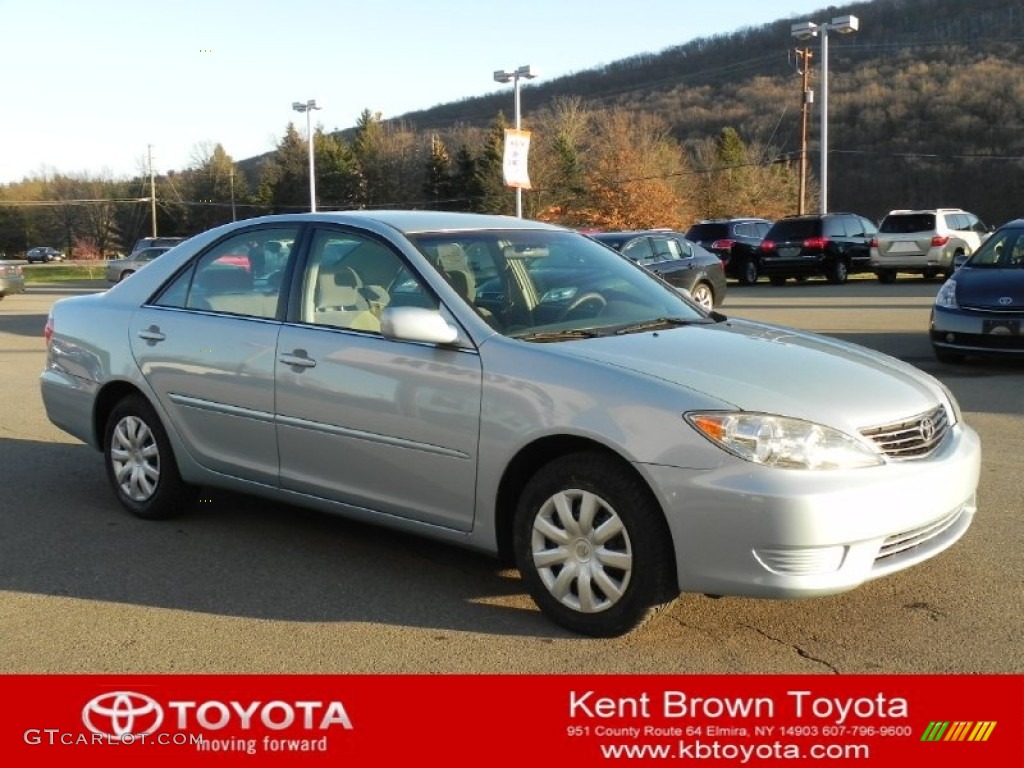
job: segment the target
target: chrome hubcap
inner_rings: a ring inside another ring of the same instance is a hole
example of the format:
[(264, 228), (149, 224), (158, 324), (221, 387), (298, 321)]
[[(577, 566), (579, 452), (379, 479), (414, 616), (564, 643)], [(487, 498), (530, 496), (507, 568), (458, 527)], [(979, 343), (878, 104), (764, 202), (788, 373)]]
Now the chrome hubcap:
[(111, 443), (110, 458), (117, 484), (123, 493), (133, 501), (144, 502), (150, 499), (156, 490), (160, 475), (160, 458), (155, 436), (144, 421), (135, 416), (126, 416), (120, 420), (114, 428)]
[(549, 498), (541, 507), (534, 521), (531, 543), (533, 560), (543, 584), (561, 604), (572, 610), (584, 613), (596, 613), (614, 606), (623, 596), (629, 584), (633, 563), (631, 543), (621, 519), (612, 507), (597, 495), (579, 489), (566, 489)]

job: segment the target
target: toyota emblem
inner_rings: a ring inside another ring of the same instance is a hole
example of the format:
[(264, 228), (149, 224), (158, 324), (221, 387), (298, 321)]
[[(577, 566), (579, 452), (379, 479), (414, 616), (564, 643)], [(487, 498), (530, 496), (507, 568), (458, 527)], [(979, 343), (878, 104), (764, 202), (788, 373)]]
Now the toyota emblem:
[(999, 298), (998, 303), (1003, 306), (1007, 306), (1013, 304), (1013, 298), (1009, 296), (1006, 296)]
[(120, 739), (129, 734), (136, 736), (152, 734), (161, 726), (164, 716), (163, 709), (157, 701), (146, 695), (129, 691), (114, 691), (96, 696), (85, 705), (82, 712), (82, 723), (93, 733)]
[(922, 440), (926, 443), (930, 443), (933, 439), (937, 431), (937, 428), (934, 422), (931, 418), (923, 418), (919, 425), (919, 431)]

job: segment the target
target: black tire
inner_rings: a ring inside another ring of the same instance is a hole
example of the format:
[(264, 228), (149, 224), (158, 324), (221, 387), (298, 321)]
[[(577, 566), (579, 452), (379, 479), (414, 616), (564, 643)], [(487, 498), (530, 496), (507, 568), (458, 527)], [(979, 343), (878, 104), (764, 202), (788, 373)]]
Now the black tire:
[(744, 260), (738, 271), (737, 278), (739, 283), (743, 285), (753, 285), (757, 282), (758, 276), (758, 270), (756, 262), (750, 258)]
[[(518, 501), (514, 521), (513, 541), (516, 563), (533, 600), (552, 621), (574, 632), (597, 637), (618, 637), (640, 626), (679, 593), (670, 536), (661, 509), (643, 481), (610, 456), (587, 452), (565, 455), (542, 467), (525, 485)], [(577, 531), (568, 530), (558, 508), (571, 514), (570, 526), (577, 525)], [(620, 532), (602, 538), (602, 526), (610, 525)], [(589, 521), (580, 528), (581, 515)]]
[(880, 270), (876, 272), (877, 281), (883, 284), (894, 284), (897, 280), (897, 272), (894, 270), (888, 269), (890, 270)]
[(770, 284), (774, 286), (782, 286), (786, 284), (787, 277), (779, 276), (770, 276), (769, 279)]
[(845, 262), (842, 258), (838, 258), (829, 265), (826, 274), (826, 278), (829, 283), (834, 284), (842, 284), (846, 282), (848, 278), (848, 268)]
[(121, 282), (129, 277), (134, 273), (130, 270), (122, 271), (118, 278), (118, 282)]
[(149, 520), (167, 519), (182, 513), (192, 505), (197, 489), (187, 484), (181, 479), (169, 440), (157, 414), (146, 399), (134, 393), (122, 399), (112, 410), (104, 430), (104, 458), (108, 479), (118, 499), (124, 507), (137, 517)]

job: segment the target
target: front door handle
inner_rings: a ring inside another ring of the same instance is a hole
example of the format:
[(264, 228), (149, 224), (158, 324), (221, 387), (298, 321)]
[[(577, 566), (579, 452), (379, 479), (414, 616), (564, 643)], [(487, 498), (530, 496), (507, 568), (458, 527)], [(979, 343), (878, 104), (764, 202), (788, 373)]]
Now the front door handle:
[(315, 367), (316, 361), (310, 358), (305, 350), (297, 349), (290, 353), (282, 354), (279, 358), (280, 362), (295, 368), (310, 368)]

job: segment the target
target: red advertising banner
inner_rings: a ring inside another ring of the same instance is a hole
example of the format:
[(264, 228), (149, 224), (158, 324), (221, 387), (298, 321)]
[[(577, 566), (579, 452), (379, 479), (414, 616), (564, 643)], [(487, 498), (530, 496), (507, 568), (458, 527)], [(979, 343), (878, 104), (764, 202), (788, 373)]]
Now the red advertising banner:
[(450, 766), (597, 765), (624, 762), (771, 766), (805, 762), (842, 766), (973, 765), (1009, 768), (1024, 766), (1024, 676), (452, 676), (18, 675), (3, 677), (0, 752), (6, 765), (203, 766), (360, 766), (428, 764)]

